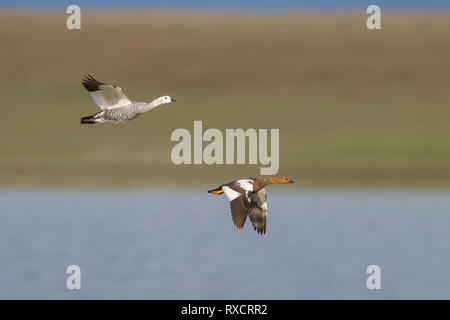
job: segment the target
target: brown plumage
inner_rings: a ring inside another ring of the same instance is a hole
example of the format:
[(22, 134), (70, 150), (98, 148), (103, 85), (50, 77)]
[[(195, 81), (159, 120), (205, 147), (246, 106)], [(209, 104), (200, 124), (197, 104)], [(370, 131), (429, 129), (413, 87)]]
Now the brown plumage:
[(294, 183), (294, 181), (288, 177), (274, 177), (270, 178), (262, 177), (257, 177), (255, 178), (251, 178), (235, 180), (229, 183), (222, 185), (215, 189), (209, 190), (208, 193), (219, 194), (225, 193), (229, 199), (233, 222), (238, 229), (243, 228), (248, 215), (255, 230), (260, 234), (266, 234), (267, 218), (267, 205), (266, 201), (267, 195), (265, 187), (270, 184), (281, 184)]
[(266, 201), (267, 197), (267, 193), (265, 189), (262, 189), (257, 192), (251, 195), (251, 201), (252, 205), (251, 206), (248, 214), (254, 228), (258, 233), (262, 234), (266, 234), (267, 216), (267, 205)]
[(232, 219), (236, 227), (240, 229), (244, 227), (245, 221), (246, 221), (250, 205), (249, 201), (247, 197), (239, 197), (229, 202), (230, 206), (232, 215)]

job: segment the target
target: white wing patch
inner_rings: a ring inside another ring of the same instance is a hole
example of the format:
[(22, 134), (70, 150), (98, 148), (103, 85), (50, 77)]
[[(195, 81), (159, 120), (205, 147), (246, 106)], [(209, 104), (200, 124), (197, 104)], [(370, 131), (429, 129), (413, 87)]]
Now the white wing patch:
[[(237, 180), (236, 182), (242, 189), (246, 191), (245, 194), (248, 198), (249, 192), (253, 192), (253, 187), (252, 180), (248, 179), (240, 179), (242, 180)], [(231, 201), (237, 198), (242, 195), (241, 193), (233, 189), (228, 186), (223, 186), (222, 189), (224, 191), (226, 195), (229, 199)]]
[(123, 92), (120, 87), (116, 87), (106, 84), (108, 85), (99, 85), (100, 90), (90, 92), (90, 94), (95, 103), (103, 110), (109, 109), (118, 108), (122, 106), (127, 105), (133, 102), (127, 98)]
[(253, 185), (252, 180), (248, 179), (241, 179), (236, 181), (244, 190), (248, 191), (253, 192)]
[(230, 201), (231, 201), (241, 196), (241, 193), (238, 192), (234, 190), (227, 186), (223, 186), (222, 189)]
[(94, 92), (90, 92), (90, 95), (91, 97), (98, 106), (103, 110), (105, 110), (107, 107), (107, 105), (103, 98), (102, 94), (101, 96), (101, 91), (96, 91)]

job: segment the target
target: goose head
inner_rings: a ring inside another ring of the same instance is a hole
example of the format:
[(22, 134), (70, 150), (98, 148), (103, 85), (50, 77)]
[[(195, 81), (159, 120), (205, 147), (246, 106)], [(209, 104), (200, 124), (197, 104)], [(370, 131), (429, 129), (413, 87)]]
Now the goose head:
[(289, 177), (285, 176), (286, 177), (279, 177), (271, 178), (271, 182), (274, 184), (283, 184), (294, 183), (294, 180)]
[(173, 98), (169, 96), (162, 96), (151, 102), (156, 106), (157, 106), (170, 103), (176, 102), (177, 101)]

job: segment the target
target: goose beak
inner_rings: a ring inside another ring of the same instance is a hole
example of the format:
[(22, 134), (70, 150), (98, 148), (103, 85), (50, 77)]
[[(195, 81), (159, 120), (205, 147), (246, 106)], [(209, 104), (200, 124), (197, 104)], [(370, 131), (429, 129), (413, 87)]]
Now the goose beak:
[(175, 102), (177, 101), (173, 98), (171, 98), (171, 102)]
[(291, 178), (289, 183), (293, 183), (294, 184), (295, 183), (294, 180), (293, 181)]

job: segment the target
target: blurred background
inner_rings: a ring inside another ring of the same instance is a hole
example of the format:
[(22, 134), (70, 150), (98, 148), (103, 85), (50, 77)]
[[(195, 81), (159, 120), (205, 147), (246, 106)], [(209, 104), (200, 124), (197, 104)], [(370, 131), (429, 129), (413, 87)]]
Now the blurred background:
[[(450, 298), (447, 248), (448, 244), (450, 167), (450, 4), (445, 1), (242, 1), (134, 1), (113, 4), (108, 1), (42, 1), (35, 3), (2, 0), (0, 4), (0, 85), (1, 89), (0, 146), (0, 254), (0, 298), (275, 298)], [(268, 234), (260, 238), (248, 224), (243, 231), (233, 228), (226, 199), (205, 194), (206, 190), (239, 177), (259, 175), (258, 165), (172, 165), (170, 132), (177, 128), (193, 129), (193, 120), (203, 120), (203, 128), (280, 128), (280, 175), (292, 176), (297, 185), (269, 187), (269, 213)], [(158, 108), (127, 124), (81, 126), (78, 120), (99, 110), (79, 82), (88, 72), (101, 81), (119, 85), (132, 100), (149, 101), (166, 93), (176, 98), (178, 103)], [(79, 264), (85, 277), (83, 290), (75, 292), (65, 289), (65, 268), (70, 264)], [(386, 282), (378, 292), (367, 290), (365, 269), (371, 264), (380, 264)], [(72, 3), (81, 6), (81, 30), (66, 29), (66, 7)], [(381, 6), (381, 30), (366, 29), (367, 8), (371, 3)]]

